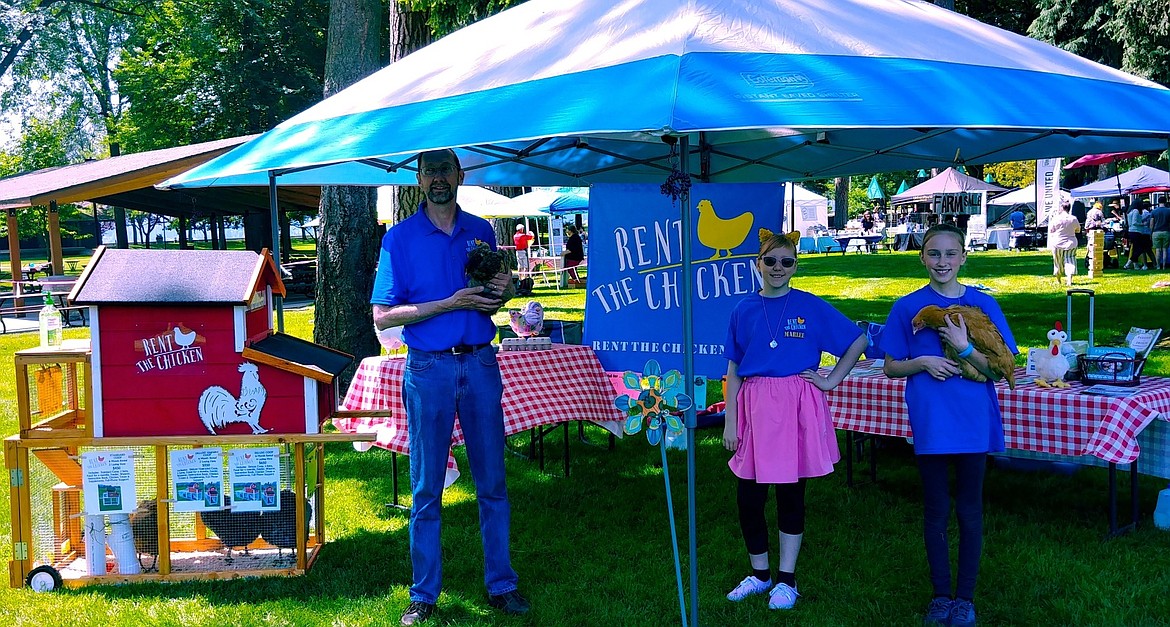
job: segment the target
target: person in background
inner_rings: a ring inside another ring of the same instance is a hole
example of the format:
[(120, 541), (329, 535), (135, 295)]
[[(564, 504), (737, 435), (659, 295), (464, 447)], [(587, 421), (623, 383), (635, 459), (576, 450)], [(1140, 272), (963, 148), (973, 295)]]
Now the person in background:
[(1100, 230), (1104, 229), (1105, 219), (1102, 202), (1098, 201), (1093, 204), (1092, 208), (1087, 211), (1084, 226), (1085, 231), (1094, 230)]
[(1151, 212), (1149, 218), (1149, 224), (1156, 267), (1160, 270), (1170, 269), (1170, 199), (1163, 197), (1160, 205)]
[(1058, 213), (1049, 218), (1048, 229), (1048, 245), (1052, 253), (1053, 261), (1053, 276), (1059, 280), (1063, 277), (1067, 286), (1072, 286), (1072, 280), (1077, 271), (1076, 256), (1076, 250), (1078, 245), (1077, 234), (1081, 229), (1080, 223), (1071, 215), (1069, 203), (1062, 200)]
[[(969, 342), (966, 323), (961, 314), (948, 317), (947, 326), (939, 330), (928, 328), (916, 329), (911, 321), (924, 306), (974, 306), (985, 312), (1014, 354), (1017, 346), (999, 304), (992, 297), (958, 282), (958, 274), (966, 259), (963, 232), (947, 225), (939, 225), (927, 231), (919, 258), (929, 273), (929, 284), (895, 301), (878, 346), (885, 354), (884, 371), (890, 378), (907, 378), (905, 397), (923, 493), (923, 534), (933, 594), (924, 619), (924, 624), (972, 627), (976, 624), (974, 597), (983, 543), (983, 486), (988, 454), (1005, 450), (1001, 411), (988, 359)], [(954, 504), (959, 530), (958, 567), (953, 597), (948, 534), (952, 495), (948, 476), (954, 468)], [(959, 364), (945, 356), (944, 344), (956, 351), (958, 359), (964, 360), (988, 378), (980, 383), (960, 376)]]
[(521, 223), (516, 225), (515, 232), (513, 239), (517, 260), (517, 267), (519, 275), (522, 277), (526, 276), (530, 271), (529, 248), (535, 236), (527, 231), (525, 224)]
[(1070, 213), (1079, 223), (1083, 224), (1086, 219), (1087, 208), (1083, 202), (1079, 200), (1076, 200), (1071, 203)]
[[(409, 457), (412, 497), (409, 538), (413, 577), (409, 605), (400, 620), (404, 626), (426, 622), (433, 613), (442, 588), (441, 507), (447, 463), (456, 413), (461, 426), (478, 501), (488, 605), (507, 614), (526, 614), (530, 603), (517, 591), (518, 576), (510, 564), (510, 512), (505, 473), (505, 434), (502, 404), (502, 381), (495, 348), (490, 344), (498, 332), (491, 318), (504, 304), (513, 281), (507, 269), (496, 274), (486, 285), (469, 287), (465, 267), (469, 251), (480, 241), (496, 249), (495, 231), (487, 221), (461, 210), (455, 199), (464, 175), (457, 156), (451, 149), (423, 152), (419, 157), (417, 180), (426, 197), (417, 213), (389, 229), (383, 238), (372, 297), (374, 325), (380, 330), (404, 324), (408, 350), (402, 389), (411, 453)], [(467, 559), (461, 548), (452, 559)]]
[[(1103, 205), (1100, 201), (1096, 201), (1086, 213), (1084, 228), (1085, 232), (1105, 229), (1105, 218), (1103, 209)], [(1104, 243), (1105, 249), (1103, 252), (1103, 267), (1114, 267), (1114, 261), (1110, 258), (1111, 235), (1106, 235)], [(1091, 262), (1088, 258), (1088, 250), (1087, 248), (1086, 267), (1091, 267)]]
[(1121, 210), (1119, 202), (1115, 200), (1110, 202), (1108, 206), (1110, 214), (1106, 221), (1107, 226), (1113, 231), (1113, 237), (1114, 247), (1117, 259), (1113, 267), (1120, 267), (1120, 262), (1122, 255), (1129, 255), (1131, 250), (1128, 234), (1128, 226), (1125, 212)]
[(1151, 229), (1149, 223), (1149, 202), (1144, 200), (1138, 200), (1133, 204), (1134, 208), (1127, 214), (1127, 220), (1131, 249), (1131, 253), (1125, 267), (1127, 269), (1135, 269), (1148, 270), (1150, 265), (1156, 265), (1152, 251)]
[(565, 231), (568, 235), (565, 250), (562, 254), (563, 258), (563, 268), (568, 269), (570, 284), (580, 286), (582, 282), (574, 268), (582, 263), (585, 258), (584, 244), (575, 226), (570, 224), (565, 226)]
[[(759, 292), (740, 300), (731, 315), (725, 349), (728, 357), (724, 446), (735, 454), (728, 463), (737, 480), (737, 506), (751, 571), (726, 597), (736, 603), (751, 596), (769, 594), (769, 609), (791, 609), (798, 598), (795, 570), (805, 526), (805, 490), (807, 478), (828, 475), (841, 457), (825, 392), (836, 387), (856, 363), (868, 341), (857, 325), (820, 297), (791, 288), (790, 281), (797, 271), (796, 240), (777, 234), (764, 236), (756, 263), (763, 284)], [(774, 585), (769, 558), (769, 532), (764, 510), (770, 490), (775, 489), (779, 537), (779, 571)], [(839, 360), (826, 376), (818, 372), (823, 351), (838, 356)]]
[(1012, 211), (1009, 217), (1010, 225), (1013, 230), (1021, 230), (1025, 228), (1026, 220), (1025, 213), (1018, 207)]
[(1114, 200), (1109, 203), (1109, 207), (1113, 218), (1122, 222), (1125, 222), (1126, 218), (1126, 212), (1122, 210), (1118, 201)]

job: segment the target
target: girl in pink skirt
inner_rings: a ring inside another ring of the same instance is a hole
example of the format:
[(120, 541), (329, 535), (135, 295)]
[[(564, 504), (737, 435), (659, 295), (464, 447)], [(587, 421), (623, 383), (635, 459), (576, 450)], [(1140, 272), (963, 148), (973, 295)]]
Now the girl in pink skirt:
[[(770, 609), (790, 609), (798, 596), (794, 572), (804, 530), (806, 478), (827, 475), (840, 458), (835, 431), (824, 392), (837, 386), (857, 361), (868, 342), (856, 324), (818, 296), (791, 288), (789, 282), (797, 270), (796, 239), (778, 235), (764, 236), (756, 264), (762, 280), (761, 291), (742, 300), (733, 311), (725, 349), (728, 360), (724, 446), (735, 454), (728, 464), (738, 479), (737, 498), (740, 521), (752, 572), (726, 597), (733, 602), (768, 592)], [(778, 518), (780, 555), (778, 576), (774, 586), (769, 564), (769, 536), (764, 509), (770, 485), (775, 485)], [(823, 351), (838, 356), (838, 363), (826, 377), (817, 372)]]

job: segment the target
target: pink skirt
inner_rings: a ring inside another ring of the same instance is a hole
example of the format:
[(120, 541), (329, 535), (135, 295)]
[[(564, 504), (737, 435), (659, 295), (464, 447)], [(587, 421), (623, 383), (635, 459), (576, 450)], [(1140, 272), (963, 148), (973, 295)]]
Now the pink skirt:
[(835, 430), (824, 392), (798, 376), (780, 377), (748, 377), (743, 383), (738, 394), (737, 450), (728, 465), (737, 477), (770, 484), (795, 483), (801, 478), (823, 476), (831, 473), (840, 456)]

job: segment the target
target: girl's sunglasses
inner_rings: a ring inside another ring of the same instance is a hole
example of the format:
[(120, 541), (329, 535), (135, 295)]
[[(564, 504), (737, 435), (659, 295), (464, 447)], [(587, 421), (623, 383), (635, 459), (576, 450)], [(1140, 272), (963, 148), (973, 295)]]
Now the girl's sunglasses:
[(793, 268), (796, 264), (796, 258), (792, 257), (784, 257), (779, 259), (772, 257), (762, 257), (761, 260), (765, 266), (772, 267), (779, 263), (784, 268)]

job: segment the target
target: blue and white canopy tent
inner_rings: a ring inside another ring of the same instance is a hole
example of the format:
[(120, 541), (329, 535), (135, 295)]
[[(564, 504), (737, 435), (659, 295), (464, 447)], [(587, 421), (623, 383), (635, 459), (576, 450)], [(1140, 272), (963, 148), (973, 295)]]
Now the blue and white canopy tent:
[(519, 209), (530, 210), (536, 210), (553, 215), (562, 215), (584, 213), (588, 212), (589, 202), (589, 189), (585, 187), (554, 187), (550, 188), (539, 188), (511, 199), (512, 204)]
[[(1170, 139), (1170, 89), (917, 0), (532, 0), (459, 31), (387, 67), (225, 155), (165, 182), (164, 188), (227, 185), (415, 184), (414, 155), (426, 149), (455, 147), (465, 167), (467, 185), (582, 185), (598, 182), (663, 182), (673, 171), (672, 150), (679, 154), (678, 170), (708, 182), (771, 182), (1094, 153), (1164, 150)], [(682, 345), (692, 345), (690, 222), (683, 219)], [(691, 621), (697, 623), (693, 429), (687, 429), (691, 557)], [(684, 377), (693, 381), (692, 355), (684, 353)], [(1125, 107), (1100, 107), (1099, 102), (1125, 102)], [(690, 210), (689, 194), (682, 195), (681, 206)], [(1093, 100), (1072, 97), (1093, 92)], [(694, 426), (693, 409), (685, 424)]]

